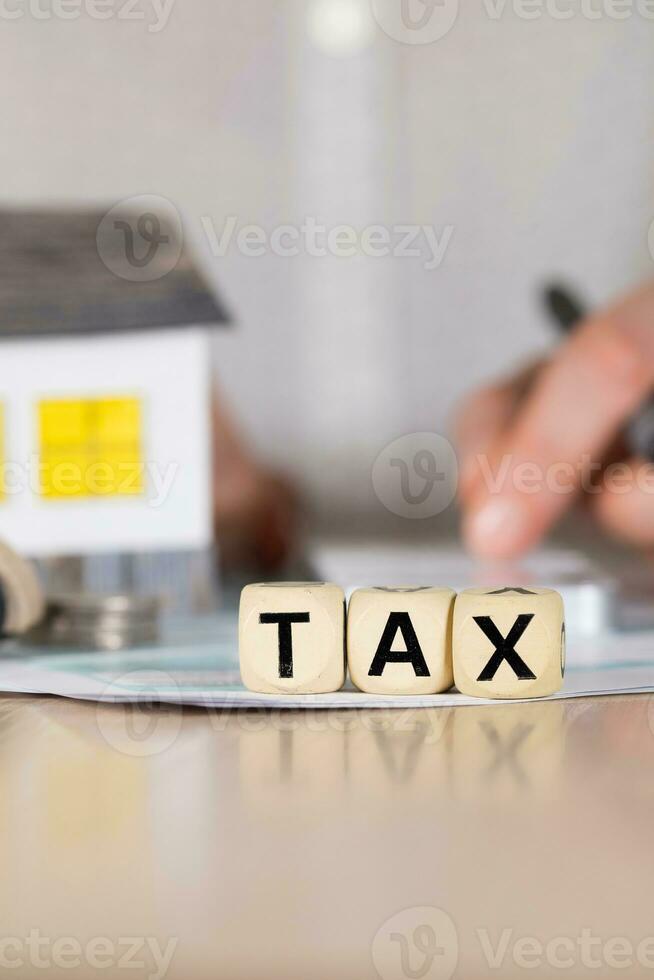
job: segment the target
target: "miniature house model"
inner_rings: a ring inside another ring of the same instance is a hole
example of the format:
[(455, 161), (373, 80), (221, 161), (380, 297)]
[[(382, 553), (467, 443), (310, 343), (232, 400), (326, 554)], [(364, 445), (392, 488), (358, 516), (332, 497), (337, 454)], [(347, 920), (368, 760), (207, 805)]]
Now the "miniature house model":
[[(26, 555), (39, 558), (203, 551), (211, 545), (210, 328), (227, 319), (181, 249), (181, 229), (174, 220), (156, 222), (157, 242), (166, 243), (159, 259), (153, 252), (147, 269), (137, 254), (139, 243), (127, 235), (128, 222), (123, 216), (109, 224), (109, 233), (100, 234), (110, 215), (18, 212), (2, 215), (0, 223), (0, 537)], [(142, 224), (145, 249), (152, 239)]]

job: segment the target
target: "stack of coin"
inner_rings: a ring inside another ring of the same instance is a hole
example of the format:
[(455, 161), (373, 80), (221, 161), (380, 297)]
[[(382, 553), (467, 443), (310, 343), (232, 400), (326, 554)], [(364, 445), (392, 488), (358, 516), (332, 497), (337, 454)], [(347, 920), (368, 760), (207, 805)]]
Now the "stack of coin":
[(30, 636), (31, 641), (57, 646), (99, 650), (115, 651), (155, 642), (159, 635), (159, 619), (163, 603), (159, 597), (154, 596), (89, 594), (84, 592), (48, 596), (45, 617), (36, 634)]

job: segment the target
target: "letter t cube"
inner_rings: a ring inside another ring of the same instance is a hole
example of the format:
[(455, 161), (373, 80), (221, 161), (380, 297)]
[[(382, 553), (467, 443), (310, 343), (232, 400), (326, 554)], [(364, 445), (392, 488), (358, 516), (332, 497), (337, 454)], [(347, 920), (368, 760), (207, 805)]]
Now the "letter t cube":
[(239, 619), (239, 643), (241, 674), (244, 685), (253, 692), (280, 694), (334, 693), (343, 686), (345, 678), (345, 597), (342, 589), (335, 585), (323, 583), (282, 583), (278, 584), (252, 584), (242, 590)]

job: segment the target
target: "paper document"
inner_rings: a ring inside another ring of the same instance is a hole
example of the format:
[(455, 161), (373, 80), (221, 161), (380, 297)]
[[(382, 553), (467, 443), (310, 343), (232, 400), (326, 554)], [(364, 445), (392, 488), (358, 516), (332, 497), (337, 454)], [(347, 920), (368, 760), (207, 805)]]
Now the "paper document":
[[(397, 697), (362, 694), (350, 686), (338, 693), (319, 695), (262, 695), (249, 692), (242, 686), (238, 664), (237, 625), (235, 616), (216, 616), (168, 624), (162, 643), (154, 647), (119, 653), (53, 652), (9, 646), (0, 661), (0, 692), (46, 694), (97, 701), (168, 703), (220, 708), (349, 708), (430, 707), (503, 703), (468, 697), (454, 691), (439, 695)], [(564, 689), (552, 699), (599, 695), (654, 692), (654, 631), (619, 634), (604, 634), (598, 638), (572, 640), (569, 645)]]

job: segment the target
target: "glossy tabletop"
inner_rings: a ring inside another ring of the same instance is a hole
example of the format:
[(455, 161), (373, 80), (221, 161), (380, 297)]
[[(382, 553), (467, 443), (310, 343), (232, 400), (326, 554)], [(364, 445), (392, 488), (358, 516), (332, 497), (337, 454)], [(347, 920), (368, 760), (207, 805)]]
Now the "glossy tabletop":
[(284, 978), (429, 978), (495, 976), (643, 976), (654, 974), (654, 703), (644, 696), (425, 710), (327, 712), (227, 713), (159, 707), (105, 706), (48, 698), (11, 696), (0, 701), (0, 814), (3, 897), (0, 964), (13, 977), (167, 977), (173, 980)]

